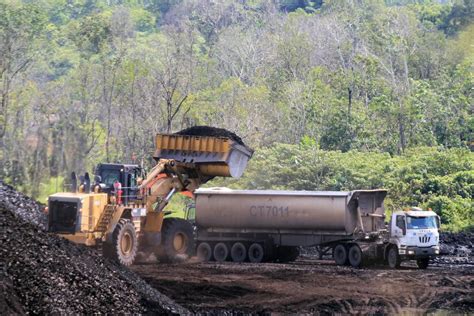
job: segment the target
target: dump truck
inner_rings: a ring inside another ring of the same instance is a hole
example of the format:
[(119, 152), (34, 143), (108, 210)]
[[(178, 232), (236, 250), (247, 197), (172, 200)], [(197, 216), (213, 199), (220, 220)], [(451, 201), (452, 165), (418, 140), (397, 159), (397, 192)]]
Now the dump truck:
[(387, 262), (391, 268), (398, 268), (402, 260), (415, 260), (420, 268), (427, 268), (430, 259), (439, 254), (439, 235), (440, 219), (434, 212), (415, 209), (392, 213), (388, 225), (385, 224), (385, 211), (383, 201), (387, 194), (387, 190), (358, 190), (347, 192), (313, 191), (232, 190), (223, 188), (212, 188), (195, 190), (195, 219), (197, 230), (197, 254), (200, 259), (206, 261), (212, 260), (241, 262), (245, 261), (256, 262), (270, 261), (285, 262), (296, 260), (300, 246), (317, 246), (320, 257), (331, 250), (337, 265), (350, 265), (356, 267), (373, 262)]
[(165, 207), (175, 193), (192, 194), (200, 185), (217, 176), (226, 177), (240, 177), (253, 153), (251, 149), (229, 137), (225, 137), (167, 134), (157, 134), (156, 139), (156, 150), (153, 156), (156, 162), (155, 167), (145, 176), (143, 169), (139, 165), (113, 164), (98, 164), (93, 182), (87, 173), (77, 185), (76, 175), (72, 176), (72, 187), (70, 192), (59, 192), (48, 197), (48, 227), (50, 231), (74, 242), (101, 249), (106, 256), (128, 266), (134, 263), (138, 251), (153, 252), (163, 261), (173, 261), (182, 259), (192, 254), (194, 250), (193, 227), (188, 221), (178, 218), (165, 218)]

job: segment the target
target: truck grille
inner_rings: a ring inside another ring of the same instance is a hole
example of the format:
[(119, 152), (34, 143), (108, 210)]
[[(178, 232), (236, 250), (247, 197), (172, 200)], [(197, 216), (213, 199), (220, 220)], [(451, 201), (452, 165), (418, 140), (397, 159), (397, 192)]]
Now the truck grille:
[(424, 237), (419, 237), (420, 244), (421, 243), (428, 243), (430, 241), (431, 237), (429, 236), (422, 236)]

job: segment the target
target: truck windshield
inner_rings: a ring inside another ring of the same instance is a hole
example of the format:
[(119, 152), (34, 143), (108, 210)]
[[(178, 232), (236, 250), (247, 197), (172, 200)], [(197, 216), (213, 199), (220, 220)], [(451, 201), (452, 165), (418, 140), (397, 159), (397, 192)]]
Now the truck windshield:
[(407, 216), (407, 228), (410, 229), (424, 229), (437, 228), (437, 224), (435, 216), (421, 217)]

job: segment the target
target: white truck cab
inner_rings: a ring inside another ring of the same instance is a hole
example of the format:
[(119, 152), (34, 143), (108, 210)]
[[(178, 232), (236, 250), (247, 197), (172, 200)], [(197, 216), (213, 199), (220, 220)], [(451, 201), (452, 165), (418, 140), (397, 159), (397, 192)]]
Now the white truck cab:
[(428, 266), (429, 260), (440, 254), (439, 241), (439, 237), (440, 219), (438, 215), (432, 211), (425, 211), (418, 208), (413, 208), (408, 211), (399, 211), (392, 213), (390, 223), (390, 246), (387, 252), (387, 258), (389, 265), (393, 268), (399, 267), (402, 260), (416, 260), (419, 268), (425, 269)]

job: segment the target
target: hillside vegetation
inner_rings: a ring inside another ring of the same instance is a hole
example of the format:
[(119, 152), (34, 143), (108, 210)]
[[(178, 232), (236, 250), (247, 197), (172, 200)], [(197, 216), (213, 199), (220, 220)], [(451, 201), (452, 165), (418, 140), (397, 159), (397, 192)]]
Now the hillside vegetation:
[(473, 226), (473, 143), (474, 117), (473, 112), (474, 2), (469, 0), (436, 1), (432, 0), (336, 0), (318, 1), (266, 0), (220, 1), (198, 0), (0, 0), (0, 177), (34, 197), (42, 197), (61, 186), (62, 179), (72, 172), (91, 171), (97, 162), (143, 162), (150, 167), (154, 133), (173, 132), (194, 125), (210, 125), (228, 129), (240, 135), (248, 145), (256, 149), (256, 154), (244, 178), (238, 181), (216, 181), (216, 183), (251, 188), (344, 190), (383, 187), (390, 189), (388, 205), (391, 210), (402, 206), (419, 205), (433, 208), (453, 230)]

